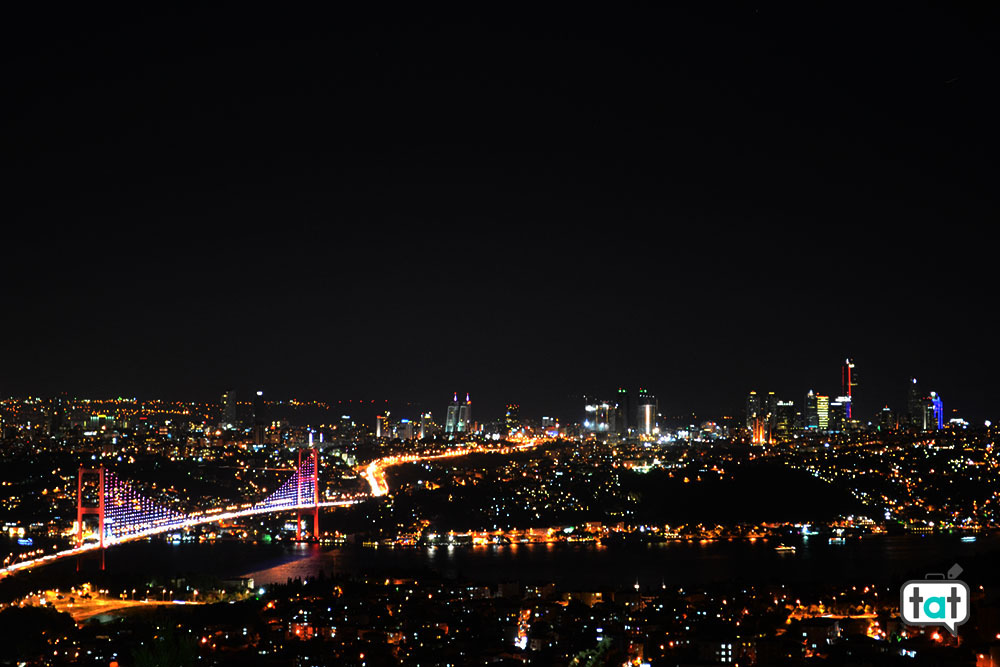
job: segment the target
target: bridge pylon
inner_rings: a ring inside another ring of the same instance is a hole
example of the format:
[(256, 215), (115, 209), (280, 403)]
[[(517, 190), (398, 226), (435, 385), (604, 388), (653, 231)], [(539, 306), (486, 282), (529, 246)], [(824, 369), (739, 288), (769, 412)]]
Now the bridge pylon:
[[(313, 508), (307, 509), (301, 508), (297, 510), (296, 533), (298, 542), (302, 540), (302, 523), (303, 515), (313, 514), (313, 525), (312, 536), (314, 540), (319, 541), (319, 503), (318, 480), (319, 469), (318, 452), (316, 448), (299, 449), (298, 456), (298, 469), (297, 506), (312, 504)], [(303, 479), (302, 472), (303, 464), (309, 465), (311, 459), (313, 473), (311, 483), (308, 478)]]
[[(76, 546), (80, 548), (83, 544), (84, 516), (96, 515), (98, 519), (98, 524), (101, 564), (101, 570), (105, 569), (104, 553), (105, 549), (105, 471), (103, 465), (96, 468), (87, 468), (80, 466), (78, 473), (77, 522)], [(85, 475), (98, 475), (98, 497), (97, 506), (86, 506), (84, 502), (83, 491)], [(77, 558), (77, 570), (79, 570), (80, 562)]]

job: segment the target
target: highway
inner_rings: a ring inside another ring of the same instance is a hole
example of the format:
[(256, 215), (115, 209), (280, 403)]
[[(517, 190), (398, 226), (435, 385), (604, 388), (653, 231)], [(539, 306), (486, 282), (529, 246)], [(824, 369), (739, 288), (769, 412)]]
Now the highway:
[(356, 469), (369, 485), (371, 494), (376, 497), (383, 496), (389, 493), (389, 488), (385, 476), (385, 469), (396, 465), (463, 456), (476, 453), (509, 454), (534, 448), (547, 440), (532, 439), (515, 445), (508, 444), (502, 447), (495, 448), (485, 447), (465, 447), (434, 454), (399, 455), (384, 457)]

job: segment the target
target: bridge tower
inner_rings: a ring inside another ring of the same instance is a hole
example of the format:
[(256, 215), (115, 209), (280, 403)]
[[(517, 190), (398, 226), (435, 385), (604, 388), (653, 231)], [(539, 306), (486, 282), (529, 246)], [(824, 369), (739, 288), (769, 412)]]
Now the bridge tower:
[[(297, 509), (297, 540), (302, 541), (302, 526), (303, 514), (313, 514), (313, 539), (319, 541), (319, 506), (318, 477), (319, 471), (318, 452), (316, 448), (299, 449), (298, 456), (298, 472), (297, 505), (313, 505), (312, 509)], [(301, 473), (304, 461), (308, 464), (311, 457), (312, 461), (312, 473), (311, 485), (308, 477), (304, 478)], [(302, 457), (305, 452), (306, 456)]]
[[(83, 546), (84, 517), (90, 515), (97, 515), (101, 558), (101, 570), (105, 569), (104, 553), (105, 547), (105, 471), (103, 466), (96, 468), (87, 468), (80, 466), (78, 473), (77, 526), (76, 547)], [(83, 501), (84, 475), (91, 476), (96, 475), (98, 492), (97, 506), (86, 506)], [(77, 559), (77, 568), (79, 571), (79, 559)]]

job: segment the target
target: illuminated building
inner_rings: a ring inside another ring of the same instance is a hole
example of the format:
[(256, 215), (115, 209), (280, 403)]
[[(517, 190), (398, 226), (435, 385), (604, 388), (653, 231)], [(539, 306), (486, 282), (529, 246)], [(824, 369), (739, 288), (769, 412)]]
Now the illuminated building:
[(457, 430), (459, 406), (457, 391), (454, 395), (452, 403), (448, 406), (446, 414), (445, 430), (446, 434), (454, 434)]
[(422, 439), (429, 437), (431, 433), (432, 424), (432, 414), (428, 412), (421, 415), (421, 419), (419, 433), (419, 438)]
[(605, 433), (613, 430), (614, 416), (614, 411), (611, 404), (606, 401), (588, 401), (585, 407), (585, 411), (584, 428), (589, 431)]
[(894, 430), (894, 426), (892, 413), (889, 407), (885, 406), (881, 411), (879, 417), (879, 432), (885, 432)]
[(510, 403), (506, 405), (505, 421), (504, 424), (507, 436), (516, 431), (517, 431), (520, 426), (519, 411), (519, 404)]
[(783, 436), (791, 435), (795, 429), (796, 425), (796, 415), (794, 401), (779, 401), (776, 402), (774, 433)]
[(819, 422), (817, 404), (817, 397), (814, 391), (810, 390), (806, 395), (804, 402), (804, 415), (805, 423), (804, 425), (806, 430), (819, 430)]
[(828, 430), (829, 424), (829, 407), (830, 403), (829, 396), (823, 395), (816, 395), (816, 402), (817, 422), (819, 430), (824, 431)]
[(932, 390), (923, 401), (923, 411), (922, 430), (927, 431), (938, 430), (943, 428), (943, 404), (939, 395)]
[(465, 401), (459, 408), (459, 417), (458, 422), (459, 432), (465, 433), (471, 430), (472, 423), (471, 416), (471, 402), (468, 392)]
[(849, 421), (853, 418), (852, 414), (853, 388), (857, 386), (857, 376), (854, 362), (848, 357), (842, 367), (842, 395), (847, 398), (846, 405), (846, 420)]
[(220, 402), (221, 406), (221, 418), (220, 423), (225, 428), (233, 428), (237, 424), (236, 399), (235, 392), (231, 389), (222, 394)]
[(456, 392), (453, 397), (453, 401), (448, 407), (446, 416), (445, 433), (453, 437), (454, 435), (468, 432), (471, 424), (471, 403), (468, 392), (464, 403), (460, 403)]
[(847, 430), (848, 422), (848, 414), (850, 410), (850, 397), (844, 396), (839, 396), (833, 401), (829, 403), (828, 414), (828, 426), (826, 430), (837, 433), (843, 432)]
[(907, 421), (910, 428), (923, 430), (924, 422), (924, 402), (916, 378), (911, 378), (908, 392), (907, 415)]
[(746, 403), (746, 427), (752, 431), (757, 418), (757, 416), (760, 411), (760, 398), (755, 390), (749, 391), (749, 394)]
[(395, 430), (396, 437), (402, 440), (411, 440), (414, 436), (413, 423), (408, 419), (401, 419)]
[(772, 391), (767, 393), (766, 397), (761, 396), (764, 400), (763, 407), (765, 411), (765, 417), (767, 421), (769, 430), (773, 430), (776, 422), (777, 410), (776, 412), (777, 402), (775, 392)]
[(378, 415), (376, 418), (376, 438), (388, 437), (390, 433), (388, 418), (388, 414), (383, 415)]
[(639, 434), (647, 436), (652, 435), (657, 427), (656, 421), (657, 417), (658, 409), (656, 398), (641, 387), (638, 392), (638, 400), (637, 423)]
[(623, 388), (618, 388), (616, 395), (615, 431), (620, 435), (627, 435), (633, 427), (631, 421), (634, 410), (631, 395), (627, 389)]
[[(62, 394), (49, 400), (47, 415), (47, 421), (46, 432), (51, 435), (55, 435), (61, 433), (65, 425), (66, 405), (65, 394)], [(0, 429), (0, 435), (2, 435), (2, 429)]]
[(253, 428), (254, 444), (259, 446), (264, 444), (265, 430), (267, 426), (267, 418), (265, 404), (263, 397), (263, 391), (258, 390), (253, 401)]
[(777, 415), (777, 401), (775, 392), (769, 392), (765, 395), (760, 395), (755, 391), (751, 391), (748, 396), (746, 410), (746, 425), (749, 430), (753, 430), (756, 422), (763, 419), (767, 424), (768, 430), (773, 429), (776, 423)]

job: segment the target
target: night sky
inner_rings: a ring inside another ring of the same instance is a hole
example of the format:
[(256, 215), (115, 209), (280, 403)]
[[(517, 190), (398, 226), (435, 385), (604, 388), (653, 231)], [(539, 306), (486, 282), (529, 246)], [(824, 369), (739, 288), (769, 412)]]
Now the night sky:
[(250, 13), (244, 6), (140, 14), (96, 14), (92, 8), (8, 15), (4, 23), (4, 226), (0, 271), (4, 283), (0, 395), (53, 394), (216, 399), (224, 389), (265, 390), (270, 397), (412, 401), (440, 416), (453, 391), (471, 391), (478, 419), (496, 416), (505, 401), (520, 401), (524, 414), (580, 419), (580, 397), (643, 385), (658, 395), (663, 414), (734, 415), (753, 387), (801, 402), (805, 390), (839, 394), (841, 360), (852, 355), (859, 368), (855, 415), (870, 419), (885, 402), (901, 409), (911, 374), (969, 419), (999, 418), (995, 228), (998, 221), (998, 14), (949, 7), (884, 10), (830, 4), (804, 11), (765, 5), (647, 13), (499, 12), (490, 15)]

